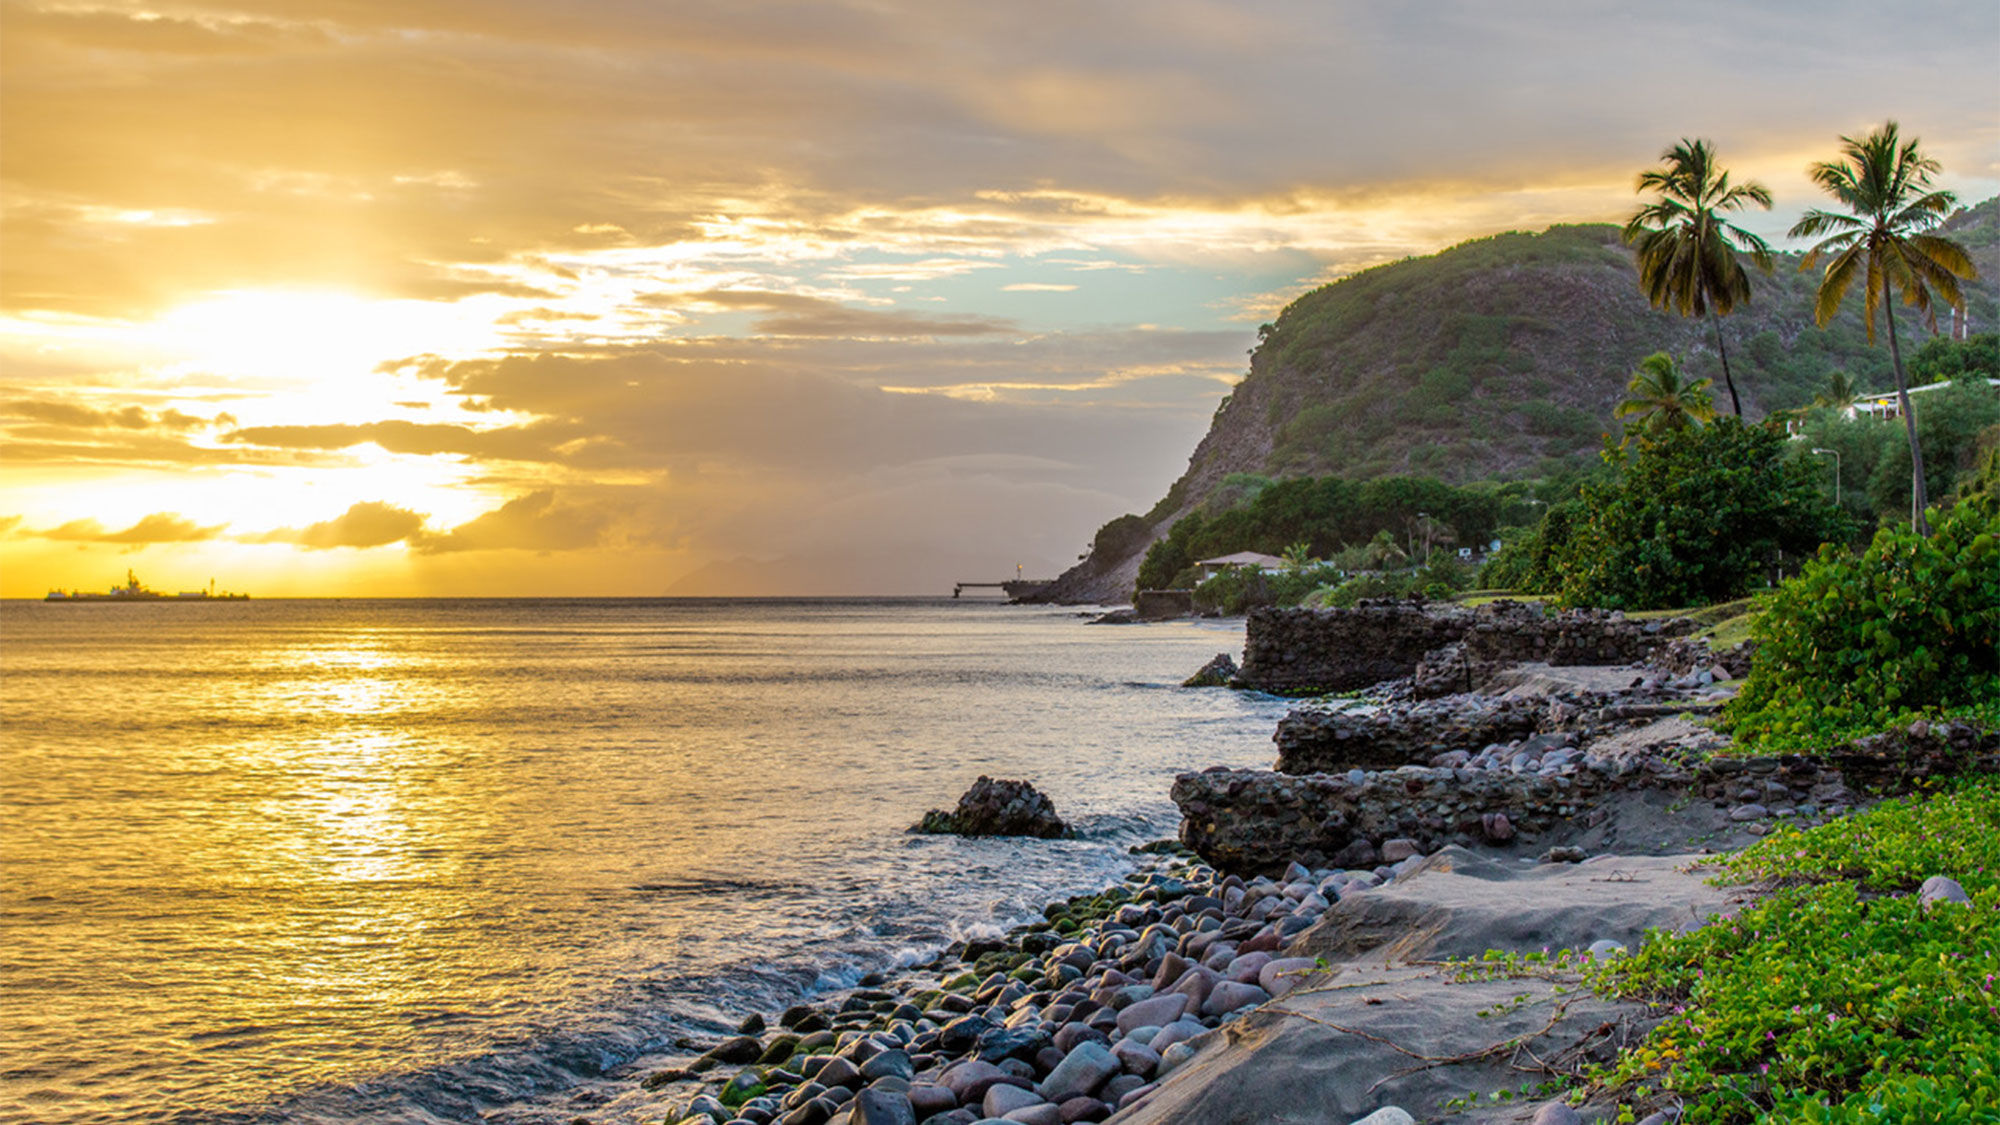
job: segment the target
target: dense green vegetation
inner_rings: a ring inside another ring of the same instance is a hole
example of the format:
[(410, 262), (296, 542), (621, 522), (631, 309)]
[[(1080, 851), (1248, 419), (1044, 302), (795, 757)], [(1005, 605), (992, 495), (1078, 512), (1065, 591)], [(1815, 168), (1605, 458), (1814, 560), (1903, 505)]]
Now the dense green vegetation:
[[(1258, 604), (1346, 605), (1361, 597), (1450, 594), (1473, 584), (1456, 566), (1421, 575), (1410, 569), (1428, 556), (1498, 539), (1505, 545), (1477, 577), (1482, 586), (1558, 596), (1566, 604), (1638, 609), (1706, 604), (1739, 596), (1814, 555), (1822, 542), (1838, 543), (1907, 511), (1909, 462), (1900, 422), (1818, 406), (1800, 414), (1791, 441), (1779, 428), (1713, 419), (1700, 383), (1687, 384), (1669, 361), (1651, 356), (1632, 379), (1633, 424), (1627, 447), (1543, 480), (1452, 485), (1429, 478), (1267, 478), (1246, 473), (1227, 476), (1207, 508), (1184, 517), (1147, 552), (1138, 577), (1141, 588), (1196, 585), (1195, 560), (1246, 550), (1276, 555), (1294, 548), (1341, 571), (1380, 572), (1361, 575), (1229, 576), (1200, 597), (1200, 606), (1232, 613)], [(1936, 338), (1912, 355), (1910, 368), (1923, 382), (1957, 380), (1952, 386), (1917, 397), (1917, 416), (1932, 495), (1948, 496), (1977, 479), (1980, 466), (2000, 463), (2000, 394), (1985, 380), (2000, 377), (2000, 337), (1985, 333), (1962, 342)], [(1099, 531), (1098, 544), (1138, 541), (1145, 520), (1125, 515)]]
[(1753, 632), (1759, 642), (1749, 678), (1726, 712), (1739, 744), (1813, 748), (1879, 730), (1888, 725), (1970, 709), (2000, 708), (2000, 517), (1976, 502), (1956, 506), (1929, 538), (1902, 527), (1883, 527), (1859, 558), (1828, 547), (1801, 574), (1783, 585)]
[[(1872, 1124), (2000, 1121), (2000, 1003), (1994, 977), (2000, 966), (2000, 781), (1983, 777), (1941, 795), (1887, 802), (1852, 818), (1799, 832), (1782, 831), (1727, 861), (1731, 875), (1809, 883), (1778, 891), (1755, 906), (1687, 934), (1654, 934), (1639, 952), (1595, 971), (1592, 984), (1606, 994), (1648, 1000), (1668, 1013), (1642, 1045), (1623, 1054), (1596, 1078), (1644, 1107), (1677, 1102), (1692, 1125), (1758, 1121)], [(1973, 901), (1926, 906), (1908, 891), (1930, 874), (1957, 879)]]
[[(1885, 520), (1909, 519), (1911, 459), (1902, 421), (1858, 414), (1851, 419), (1832, 409), (1808, 410), (1797, 423), (1802, 454), (1819, 448), (1836, 452), (1843, 509), (1864, 528)], [(1943, 389), (1915, 396), (1916, 427), (1923, 452), (1927, 496), (1950, 498), (1959, 482), (1978, 472), (1988, 431), (2000, 425), (2000, 393), (1975, 373)], [(1819, 470), (1831, 488), (1836, 463), (1823, 463)]]
[[(1721, 377), (1713, 326), (1649, 308), (1617, 227), (1575, 225), (1501, 234), (1365, 271), (1301, 296), (1264, 330), (1248, 378), (1233, 396), (1254, 406), (1224, 405), (1216, 428), (1268, 432), (1270, 453), (1261, 464), (1194, 465), (1198, 492), (1179, 491), (1158, 515), (1201, 500), (1227, 472), (1364, 477), (1420, 473), (1456, 480), (1545, 474), (1553, 463), (1593, 453), (1628, 373), (1642, 356), (1664, 349), (1678, 358), (1690, 379)], [(1722, 323), (1734, 376), (1751, 414), (1806, 407), (1838, 370), (1864, 394), (1880, 393), (1894, 386), (1887, 349), (1871, 345), (1860, 307), (1845, 308), (1820, 325), (1813, 318), (1820, 275), (1801, 271), (1801, 255), (1777, 253), (1771, 274), (1754, 276), (1755, 295)], [(2000, 208), (1989, 200), (1941, 228), (1981, 257), (2000, 245)], [(1964, 288), (1976, 324), (2000, 322), (2000, 293), (1990, 279)]]
[[(1235, 504), (1206, 515), (1199, 510), (1182, 518), (1147, 553), (1138, 575), (1140, 589), (1193, 586), (1192, 564), (1198, 560), (1247, 550), (1277, 555), (1302, 542), (1309, 557), (1326, 559), (1345, 548), (1363, 548), (1384, 535), (1404, 553), (1423, 554), (1486, 543), (1503, 523), (1519, 523), (1527, 517), (1526, 486), (1454, 486), (1431, 478), (1389, 477), (1359, 482), (1338, 477), (1298, 478), (1274, 482), (1240, 475), (1229, 479)], [(1342, 568), (1357, 569), (1369, 565), (1357, 558)], [(1374, 566), (1402, 560), (1379, 559)]]
[(1832, 505), (1822, 470), (1794, 456), (1784, 432), (1772, 426), (1749, 426), (1730, 416), (1710, 424), (1663, 430), (1644, 441), (1606, 477), (1585, 483), (1576, 499), (1553, 508), (1539, 530), (1503, 552), (1483, 579), (1486, 584), (1556, 594), (1564, 604), (1629, 609), (1648, 609), (1708, 604), (1741, 596), (1768, 576), (1784, 555), (1808, 557), (1824, 542), (1845, 540), (1848, 523)]

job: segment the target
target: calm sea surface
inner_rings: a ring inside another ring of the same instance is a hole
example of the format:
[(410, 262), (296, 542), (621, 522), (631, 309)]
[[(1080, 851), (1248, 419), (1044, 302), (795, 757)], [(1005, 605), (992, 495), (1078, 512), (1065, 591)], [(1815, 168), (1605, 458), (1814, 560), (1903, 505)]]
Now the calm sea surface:
[[(1129, 869), (1126, 846), (1173, 833), (1170, 778), (1184, 768), (1268, 763), (1279, 700), (1174, 686), (1217, 651), (1241, 652), (1240, 622), (1092, 628), (1071, 610), (961, 601), (354, 600), (152, 605), (0, 604), (0, 1121), (569, 1121), (585, 1105), (596, 1122), (624, 1120), (604, 1070), (879, 968), (913, 960), (970, 931), (1017, 920), (1051, 896), (1097, 886)], [(1024, 842), (907, 836), (902, 830), (982, 774), (1033, 778), (1080, 829), (1078, 840)]]

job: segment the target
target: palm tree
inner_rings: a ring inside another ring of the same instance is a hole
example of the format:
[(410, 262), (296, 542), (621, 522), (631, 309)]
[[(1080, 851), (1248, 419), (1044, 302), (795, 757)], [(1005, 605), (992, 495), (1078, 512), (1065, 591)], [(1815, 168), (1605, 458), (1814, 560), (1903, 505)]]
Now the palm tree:
[(1844, 410), (1851, 406), (1861, 397), (1859, 389), (1845, 370), (1836, 369), (1829, 374), (1825, 390), (1815, 396), (1812, 402), (1812, 406), (1840, 410)]
[(1627, 383), (1628, 398), (1616, 407), (1614, 414), (1620, 418), (1635, 417), (1639, 419), (1638, 430), (1648, 433), (1656, 433), (1704, 424), (1715, 416), (1709, 393), (1713, 380), (1705, 378), (1687, 382), (1673, 357), (1664, 351), (1643, 358)]
[(1936, 160), (1921, 155), (1918, 139), (1900, 140), (1897, 123), (1890, 121), (1865, 137), (1841, 137), (1843, 161), (1815, 163), (1809, 171), (1813, 181), (1852, 213), (1809, 210), (1790, 231), (1792, 237), (1821, 238), (1803, 257), (1802, 271), (1828, 260), (1814, 306), (1816, 319), (1822, 325), (1835, 316), (1854, 281), (1863, 278), (1868, 339), (1873, 342), (1878, 307), (1886, 323), (1900, 411), (1905, 421), (1912, 462), (1912, 524), (1919, 534), (1928, 535), (1923, 464), (1890, 297), (1894, 291), (1936, 330), (1931, 291), (1954, 308), (1965, 307), (1958, 280), (1975, 278), (1978, 272), (1962, 246), (1929, 231), (1947, 218), (1957, 203), (1953, 192), (1929, 190), (1932, 176), (1942, 168)]
[(1684, 139), (1661, 154), (1665, 167), (1640, 173), (1637, 190), (1658, 192), (1659, 199), (1641, 208), (1623, 227), (1623, 240), (1636, 245), (1641, 287), (1654, 308), (1672, 308), (1682, 316), (1708, 316), (1714, 328), (1718, 352), (1735, 414), (1742, 415), (1741, 403), (1729, 367), (1719, 319), (1750, 299), (1750, 282), (1736, 251), (1747, 252), (1764, 273), (1772, 269), (1771, 249), (1763, 239), (1718, 217), (1754, 203), (1768, 209), (1773, 205), (1769, 189), (1754, 181), (1732, 186), (1727, 171), (1719, 167), (1708, 141)]

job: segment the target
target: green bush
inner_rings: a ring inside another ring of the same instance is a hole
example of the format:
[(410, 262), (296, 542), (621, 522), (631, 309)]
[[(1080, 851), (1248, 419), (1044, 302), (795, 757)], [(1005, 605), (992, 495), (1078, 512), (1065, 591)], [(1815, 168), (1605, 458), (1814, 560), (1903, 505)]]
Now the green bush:
[(1404, 597), (1408, 590), (1407, 581), (1397, 574), (1361, 574), (1334, 585), (1322, 586), (1309, 594), (1302, 603), (1311, 608), (1348, 608), (1365, 598)]
[(1785, 553), (1795, 558), (1809, 557), (1821, 543), (1845, 539), (1849, 525), (1833, 506), (1821, 471), (1790, 456), (1786, 434), (1777, 427), (1748, 425), (1726, 416), (1709, 425), (1670, 431), (1644, 441), (1617, 477), (1585, 486), (1570, 534), (1554, 558), (1563, 603), (1621, 609), (1650, 609), (1709, 604), (1739, 597)]
[(1482, 567), (1478, 580), (1484, 587), (1528, 593), (1553, 593), (1560, 589), (1561, 577), (1556, 561), (1569, 549), (1569, 540), (1584, 510), (1578, 501), (1569, 501), (1549, 508), (1543, 520), (1534, 528), (1518, 532), (1511, 538), (1503, 531), (1503, 550)]
[(1929, 539), (1901, 527), (1884, 527), (1859, 558), (1829, 548), (1780, 589), (1752, 631), (1759, 643), (1747, 682), (1725, 713), (1740, 745), (1809, 746), (1859, 736), (1911, 719), (2000, 704), (2000, 519), (1969, 503), (1954, 508)]
[(1343, 573), (1336, 568), (1322, 564), (1269, 573), (1255, 567), (1226, 567), (1194, 588), (1193, 601), (1198, 608), (1230, 614), (1241, 614), (1254, 607), (1297, 605), (1308, 594), (1327, 583), (1339, 581)]
[(1147, 543), (1152, 533), (1151, 525), (1142, 517), (1127, 513), (1109, 521), (1096, 532), (1088, 558), (1092, 561), (1094, 568), (1101, 569), (1124, 559)]
[(1476, 569), (1460, 562), (1456, 557), (1438, 556), (1427, 566), (1413, 569), (1356, 575), (1337, 584), (1322, 585), (1305, 596), (1301, 604), (1314, 608), (1346, 608), (1368, 598), (1399, 598), (1416, 594), (1432, 600), (1447, 600), (1474, 586)]
[(1803, 830), (1784, 830), (1714, 864), (1728, 876), (1744, 880), (1767, 880), (1779, 883), (1853, 881), (1866, 891), (1895, 892), (1916, 889), (1928, 875), (1952, 871), (1971, 890), (2000, 885), (2000, 778), (1980, 777), (1956, 783), (1954, 788), (1935, 795), (1902, 797), (1880, 802), (1865, 813)]
[[(1760, 1121), (1842, 1123), (1994, 1122), (2000, 1101), (2000, 1015), (1996, 1015), (1995, 973), (2000, 961), (2000, 783), (1988, 777), (1937, 797), (1887, 803), (1844, 822), (1768, 837), (1727, 864), (1734, 874), (1796, 879), (1853, 879), (1778, 891), (1753, 907), (1688, 934), (1653, 934), (1639, 952), (1594, 971), (1591, 982), (1600, 993), (1649, 1001), (1667, 1016), (1646, 1040), (1595, 1075), (1599, 1082), (1643, 1102), (1680, 1101), (1691, 1125)], [(1913, 894), (1892, 894), (1933, 873), (1951, 876), (1966, 888), (1972, 903), (1925, 908)], [(1940, 829), (1964, 837), (1940, 841)]]

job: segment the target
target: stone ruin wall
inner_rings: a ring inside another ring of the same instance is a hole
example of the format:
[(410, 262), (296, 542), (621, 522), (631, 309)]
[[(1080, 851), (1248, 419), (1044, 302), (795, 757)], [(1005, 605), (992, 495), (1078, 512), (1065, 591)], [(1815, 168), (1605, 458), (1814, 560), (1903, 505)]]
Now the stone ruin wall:
[(1238, 685), (1285, 695), (1351, 691), (1393, 679), (1415, 677), (1419, 699), (1475, 690), (1496, 670), (1517, 663), (1613, 665), (1637, 662), (1695, 626), (1685, 619), (1637, 620), (1597, 610), (1567, 610), (1548, 615), (1537, 605), (1502, 600), (1473, 610), (1388, 599), (1365, 601), (1346, 609), (1261, 608), (1248, 615), (1244, 664)]
[(1858, 792), (1900, 793), (1926, 779), (2000, 767), (2000, 732), (1963, 723), (1919, 725), (1837, 747), (1820, 756), (1720, 757), (1688, 765), (1657, 757), (1608, 761), (1583, 755), (1548, 772), (1421, 766), (1298, 775), (1221, 767), (1178, 775), (1171, 794), (1182, 813), (1181, 841), (1217, 867), (1234, 872), (1270, 871), (1294, 860), (1312, 866), (1353, 861), (1376, 852), (1389, 839), (1411, 839), (1425, 853), (1446, 844), (1483, 845), (1526, 842), (1559, 825), (1588, 816), (1603, 798), (1622, 789), (1657, 788), (1696, 799), (1768, 810), (1805, 803), (1846, 803)]

